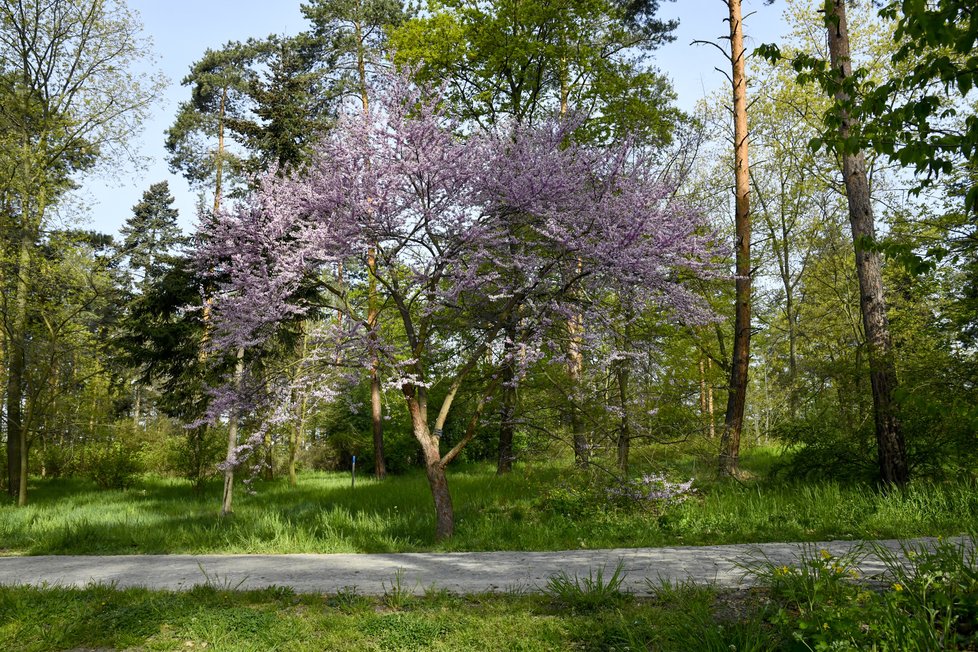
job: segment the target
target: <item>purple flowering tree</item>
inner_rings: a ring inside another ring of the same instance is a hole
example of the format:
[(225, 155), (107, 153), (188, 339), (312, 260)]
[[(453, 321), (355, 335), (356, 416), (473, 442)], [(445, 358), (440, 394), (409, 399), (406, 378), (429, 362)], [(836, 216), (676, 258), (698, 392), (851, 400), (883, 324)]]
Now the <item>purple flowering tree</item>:
[[(642, 306), (662, 306), (681, 316), (702, 316), (694, 296), (678, 280), (685, 276), (708, 273), (712, 239), (699, 215), (674, 198), (669, 187), (655, 180), (641, 154), (627, 145), (592, 149), (575, 143), (568, 123), (469, 134), (439, 110), (441, 97), (395, 77), (375, 91), (369, 114), (351, 110), (319, 145), (314, 162), (304, 173), (283, 178), (269, 174), (248, 202), (204, 225), (198, 263), (222, 284), (214, 303), (214, 346), (224, 352), (261, 350), (281, 328), (326, 307), (344, 316), (322, 332), (318, 347), (333, 346), (336, 354), (320, 356), (317, 374), (321, 395), (339, 394), (349, 374), (365, 374), (379, 358), (389, 384), (401, 393), (423, 456), (436, 511), (436, 539), (451, 537), (455, 519), (445, 469), (474, 435), (474, 423), (501, 383), (499, 371), (515, 355), (521, 370), (553, 349), (547, 338), (581, 308), (568, 302), (588, 287), (634, 288)], [(465, 438), (444, 451), (439, 438), (459, 390), (487, 365), (497, 370), (473, 412)], [(372, 282), (402, 325), (400, 338), (370, 329), (365, 288)], [(517, 348), (504, 346), (502, 328), (516, 318), (525, 337)], [(244, 402), (230, 381), (215, 406)], [(445, 392), (440, 405), (429, 405), (429, 390), (438, 384)], [(318, 300), (304, 290), (312, 280), (319, 286)], [(335, 270), (340, 265), (346, 271), (339, 282)]]

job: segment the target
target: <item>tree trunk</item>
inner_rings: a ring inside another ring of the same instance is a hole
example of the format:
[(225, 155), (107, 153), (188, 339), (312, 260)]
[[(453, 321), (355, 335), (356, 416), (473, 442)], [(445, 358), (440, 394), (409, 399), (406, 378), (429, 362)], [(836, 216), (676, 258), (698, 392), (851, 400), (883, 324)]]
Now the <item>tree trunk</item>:
[[(898, 385), (889, 328), (879, 254), (866, 248), (875, 241), (875, 228), (865, 158), (861, 151), (842, 146), (841, 151), (844, 178), (854, 245), (863, 325), (868, 344), (869, 362), (874, 409), (880, 478), (885, 485), (905, 485), (910, 479), (903, 434), (893, 406), (893, 394)], [(844, 0), (835, 0), (827, 4), (825, 19), (827, 30), (831, 65), (840, 83), (852, 75), (845, 5)], [(839, 139), (844, 142), (858, 125), (843, 108)], [(844, 107), (849, 98), (841, 86), (836, 93), (836, 100)]]
[(426, 399), (422, 389), (419, 397), (407, 395), (407, 399), (414, 436), (421, 446), (424, 459), (425, 468), (433, 498), (436, 515), (436, 541), (444, 541), (451, 537), (454, 531), (454, 513), (445, 470), (445, 465), (441, 459), (438, 436), (430, 431), (427, 421)]
[(13, 497), (20, 497), (23, 459), (23, 450), (26, 446), (26, 431), (24, 427), (22, 409), (24, 375), (26, 371), (27, 307), (29, 288), (28, 278), (30, 274), (31, 250), (34, 241), (32, 230), (25, 225), (21, 233), (15, 286), (14, 313), (10, 332), (9, 363), (7, 382), (7, 412), (6, 416), (7, 434), (7, 481), (8, 493)]
[(736, 210), (735, 216), (736, 246), (735, 329), (729, 391), (724, 428), (720, 443), (719, 468), (721, 474), (730, 475), (737, 473), (748, 380), (750, 339), (751, 335), (751, 304), (750, 221), (747, 106), (746, 91), (745, 57), (741, 8), (741, 0), (727, 0), (729, 11), (734, 122), (735, 180)]
[(568, 319), (568, 348), (567, 363), (570, 388), (570, 422), (576, 466), (583, 468), (587, 466), (590, 460), (590, 454), (588, 438), (584, 427), (583, 412), (581, 404), (582, 396), (581, 386), (583, 369), (583, 355), (581, 350), (583, 325), (581, 316), (577, 314)]
[(262, 476), (265, 481), (274, 481), (274, 441), (270, 432), (266, 432), (263, 439), (264, 456), (265, 460), (262, 469)]
[(18, 506), (25, 506), (27, 503), (27, 490), (29, 470), (28, 459), (29, 448), (26, 435), (27, 433), (27, 428), (21, 428), (19, 453), (20, 455), (20, 472), (18, 490)]
[[(384, 450), (382, 401), (379, 368), (379, 358), (376, 345), (378, 337), (376, 331), (378, 319), (376, 265), (376, 242), (368, 250), (367, 260), (368, 274), (368, 307), (367, 324), (371, 331), (371, 343), (372, 347), (370, 377), (371, 416), (374, 458), (374, 474), (377, 479), (386, 479), (386, 463)], [(366, 68), (366, 59), (367, 53), (364, 43), (363, 24), (355, 19), (354, 24), (357, 52), (357, 68), (359, 80), (359, 91), (363, 114), (366, 119), (369, 115), (369, 101)]]
[(224, 127), (227, 96), (227, 86), (223, 86), (219, 109), (218, 122), (218, 149), (215, 164), (215, 186), (214, 209), (215, 218), (220, 209), (222, 200), (222, 195), (224, 147)]
[(620, 471), (627, 473), (629, 465), (629, 459), (631, 432), (629, 416), (627, 408), (630, 376), (630, 371), (627, 360), (620, 360), (617, 365), (617, 381), (619, 393), (619, 399), (621, 411), (617, 444), (617, 464)]
[(301, 442), (303, 427), (302, 423), (300, 422), (295, 425), (289, 442), (288, 461), (288, 471), (289, 485), (293, 488), (297, 486), (296, 462), (298, 449)]
[(133, 421), (134, 430), (138, 430), (140, 425), (142, 392), (138, 382), (134, 384), (134, 398)]
[(515, 378), (515, 362), (511, 359), (515, 352), (515, 340), (517, 336), (516, 329), (511, 325), (507, 325), (505, 332), (504, 357), (507, 361), (501, 369), (502, 381), (500, 416), (500, 425), (498, 445), (497, 475), (501, 475), (511, 472), (514, 458), (513, 447), (517, 396), (516, 389), (513, 385)]
[[(621, 409), (617, 441), (617, 464), (620, 471), (624, 473), (628, 473), (631, 435), (631, 425), (628, 407), (630, 387), (631, 358), (623, 354), (621, 358), (616, 362), (614, 368), (617, 380), (619, 404)], [(634, 295), (631, 290), (622, 294), (621, 299), (623, 303), (623, 326), (622, 341), (618, 348), (623, 350), (630, 346), (632, 339), (632, 324), (634, 316)]]
[[(713, 385), (709, 378), (707, 380), (707, 403), (708, 425), (709, 429), (708, 434), (711, 439), (715, 439), (715, 425), (714, 408)], [(707, 361), (707, 368), (708, 372), (712, 372), (712, 360), (708, 358)]]
[(699, 362), (699, 375), (700, 379), (699, 394), (699, 398), (700, 412), (704, 435), (708, 433), (708, 429), (707, 394), (706, 390), (707, 384), (705, 370), (705, 363), (704, 356), (701, 355)]
[(371, 418), (373, 439), (374, 461), (374, 472), (377, 479), (386, 479), (386, 464), (384, 448), (381, 386), (379, 369), (378, 336), (377, 330), (378, 326), (377, 287), (376, 272), (376, 247), (371, 247), (368, 253), (368, 272), (369, 276), (367, 325), (371, 332), (370, 338), (371, 346), (370, 390), (371, 402)]
[[(298, 451), (303, 442), (306, 419), (307, 405), (307, 395), (304, 391), (297, 405), (298, 412), (295, 416), (294, 425), (290, 432), (288, 444), (288, 468), (289, 483), (292, 488), (297, 485), (296, 468), (296, 462)], [(300, 372), (300, 368), (304, 363), (307, 355), (308, 343), (308, 328), (303, 322), (301, 348), (299, 354), (299, 364), (295, 368), (293, 379), (293, 388), (292, 403), (296, 405), (295, 385)]]
[[(227, 516), (233, 513), (232, 505), (234, 470), (232, 462), (236, 461), (236, 455), (239, 414), (236, 406), (233, 406), (229, 416), (228, 443), (226, 463), (227, 467), (224, 473), (224, 484), (221, 516)], [(239, 390), (244, 367), (244, 349), (239, 347), (237, 351), (237, 360), (235, 370), (235, 390)]]

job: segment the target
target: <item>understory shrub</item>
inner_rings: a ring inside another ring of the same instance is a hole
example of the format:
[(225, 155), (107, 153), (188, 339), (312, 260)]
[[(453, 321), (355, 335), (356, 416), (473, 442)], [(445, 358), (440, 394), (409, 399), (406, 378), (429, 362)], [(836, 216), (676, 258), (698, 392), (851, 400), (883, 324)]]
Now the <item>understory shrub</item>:
[(129, 443), (117, 441), (86, 444), (84, 457), (83, 474), (95, 482), (98, 487), (105, 489), (123, 489), (132, 486), (139, 474), (144, 470), (140, 458), (140, 448)]
[[(978, 407), (965, 398), (941, 398), (897, 391), (896, 402), (912, 477), (938, 480), (965, 474), (973, 478), (978, 460)], [(872, 482), (878, 478), (877, 447), (872, 419), (868, 419), (857, 427), (842, 422), (829, 411), (785, 422), (775, 429), (774, 435), (791, 452), (777, 470), (787, 477), (811, 479), (830, 479), (842, 481)]]
[(31, 467), (39, 469), (43, 477), (59, 478), (70, 477), (78, 472), (78, 466), (74, 448), (62, 445), (53, 444), (51, 445), (43, 445), (37, 449), (35, 454), (37, 458), (37, 464)]
[(207, 480), (217, 474), (217, 464), (223, 459), (226, 452), (226, 440), (224, 432), (217, 428), (204, 426), (186, 430), (168, 439), (166, 458), (167, 470), (190, 481), (196, 492), (201, 491)]
[(783, 463), (778, 466), (775, 472), (791, 478), (806, 479), (828, 479), (849, 482), (871, 482), (878, 474), (875, 437), (872, 423), (867, 423), (855, 430), (836, 422), (830, 414), (817, 414), (786, 422), (777, 427), (773, 434), (788, 450)]

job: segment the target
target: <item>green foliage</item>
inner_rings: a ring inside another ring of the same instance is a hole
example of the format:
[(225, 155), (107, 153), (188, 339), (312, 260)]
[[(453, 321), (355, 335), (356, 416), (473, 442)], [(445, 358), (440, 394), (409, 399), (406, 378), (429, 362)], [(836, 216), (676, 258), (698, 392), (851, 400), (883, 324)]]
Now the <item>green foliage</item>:
[(565, 571), (549, 577), (544, 592), (561, 607), (577, 613), (587, 613), (605, 609), (614, 609), (627, 602), (631, 596), (622, 590), (622, 585), (626, 576), (623, 560), (619, 560), (612, 574), (605, 579), (605, 567), (589, 570), (588, 577), (569, 576)]
[(140, 449), (127, 442), (120, 441), (88, 443), (83, 454), (82, 474), (94, 481), (96, 485), (102, 489), (125, 489), (132, 486), (143, 469), (140, 457)]
[(821, 478), (852, 482), (870, 482), (877, 473), (875, 454), (873, 423), (865, 423), (857, 430), (852, 430), (845, 422), (841, 423), (831, 414), (813, 414), (806, 417), (785, 422), (779, 425), (772, 434), (790, 451), (779, 464), (777, 471), (785, 476), (811, 480)]
[(412, 588), (404, 584), (402, 569), (397, 569), (393, 578), (388, 582), (384, 582), (384, 587), (383, 602), (389, 608), (396, 611), (402, 610), (410, 604), (414, 598)]
[(31, 452), (37, 457), (37, 463), (31, 466), (38, 469), (44, 477), (57, 478), (65, 478), (74, 476), (78, 471), (78, 465), (75, 451), (71, 448), (57, 445), (41, 446)]
[(323, 51), (323, 41), (306, 32), (293, 37), (270, 36), (265, 39), (250, 39), (244, 42), (229, 42), (216, 51), (208, 49), (183, 80), (183, 85), (191, 87), (191, 99), (180, 104), (174, 123), (167, 131), (166, 144), (171, 170), (181, 172), (194, 185), (216, 184), (216, 194), (221, 194), (235, 182), (271, 168), (300, 167), (308, 161), (312, 144), (330, 124), (337, 91), (326, 81), (326, 72), (332, 67), (331, 54)]
[(185, 429), (181, 437), (168, 439), (166, 469), (189, 481), (197, 494), (201, 493), (207, 481), (217, 474), (217, 465), (226, 453), (226, 442), (224, 433), (220, 429), (207, 427)]
[[(826, 550), (805, 555), (798, 566), (779, 566), (761, 563), (750, 567), (750, 571), (769, 589), (772, 599), (768, 619), (780, 632), (785, 643), (811, 650), (968, 650), (978, 643), (978, 632), (974, 627), (978, 613), (978, 577), (973, 544), (954, 544), (940, 541), (933, 548), (904, 549), (901, 555), (880, 547), (838, 559)], [(881, 559), (887, 568), (881, 587), (876, 588), (852, 568), (858, 559), (871, 552)]]
[[(978, 80), (978, 57), (973, 56), (978, 34), (970, 0), (940, 0), (934, 3), (897, 0), (884, 4), (879, 13), (884, 19), (896, 22), (892, 46), (885, 54), (893, 73), (883, 80), (872, 79), (869, 71), (854, 66), (854, 75), (842, 81), (817, 54), (795, 53), (787, 54), (801, 84), (817, 83), (831, 96), (842, 95), (824, 115), (827, 134), (836, 133), (844, 120), (854, 129), (851, 135), (843, 141), (828, 134), (811, 140), (813, 148), (828, 147), (849, 152), (868, 148), (914, 170), (919, 184), (917, 191), (932, 184), (939, 177), (952, 174), (962, 162), (970, 160), (978, 149), (978, 119), (964, 101)], [(963, 194), (965, 212), (972, 213), (978, 208), (978, 186), (971, 180)], [(787, 56), (775, 45), (765, 45), (757, 50), (760, 55), (774, 63)]]
[(480, 4), (454, 0), (434, 2), (390, 33), (397, 64), (414, 66), (421, 80), (446, 82), (454, 106), (465, 118), (486, 126), (507, 119), (526, 125), (566, 109), (591, 112), (579, 135), (601, 143), (629, 134), (658, 146), (668, 142), (681, 113), (669, 105), (675, 96), (666, 78), (646, 63), (647, 55), (670, 37), (676, 23), (657, 19), (658, 0), (622, 3), (609, 0), (564, 0), (556, 2), (498, 0)]
[(371, 600), (365, 596), (360, 594), (355, 586), (349, 586), (341, 589), (334, 594), (326, 597), (326, 601), (327, 605), (340, 611), (349, 614), (354, 613), (368, 609), (371, 605)]
[(172, 206), (174, 199), (170, 193), (168, 182), (153, 183), (132, 210), (133, 214), (119, 231), (123, 239), (121, 253), (128, 257), (130, 269), (138, 274), (138, 286), (145, 288), (155, 282), (172, 266), (173, 258), (177, 251), (186, 241), (177, 223), (178, 211)]

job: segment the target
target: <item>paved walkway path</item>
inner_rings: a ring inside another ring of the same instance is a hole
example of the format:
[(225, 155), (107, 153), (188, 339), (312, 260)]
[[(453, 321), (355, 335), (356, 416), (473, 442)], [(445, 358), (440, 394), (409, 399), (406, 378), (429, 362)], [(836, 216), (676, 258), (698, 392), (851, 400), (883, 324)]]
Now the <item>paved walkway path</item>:
[[(355, 587), (360, 594), (383, 594), (399, 576), (400, 587), (418, 593), (431, 586), (461, 594), (491, 591), (542, 591), (550, 577), (561, 572), (582, 577), (602, 567), (606, 579), (621, 561), (626, 575), (623, 588), (639, 594), (648, 592), (647, 580), (710, 582), (727, 587), (748, 586), (752, 578), (745, 575), (743, 564), (766, 559), (778, 565), (796, 563), (801, 555), (813, 556), (823, 549), (838, 557), (857, 547), (857, 542), (837, 541), (805, 544), (780, 543), (716, 546), (529, 552), (420, 553), (388, 554), (191, 555), (97, 556), (41, 556), (0, 558), (0, 585), (17, 584), (79, 586), (95, 583), (113, 584), (119, 587), (142, 586), (159, 589), (184, 590), (203, 583), (222, 588), (250, 589), (271, 586), (289, 586), (302, 593), (334, 593), (347, 587)], [(871, 576), (884, 572), (881, 561), (870, 553), (858, 566), (864, 575)], [(875, 542), (891, 551), (900, 551), (900, 541), (891, 540)], [(915, 539), (909, 543), (915, 547), (934, 545), (935, 539)]]

